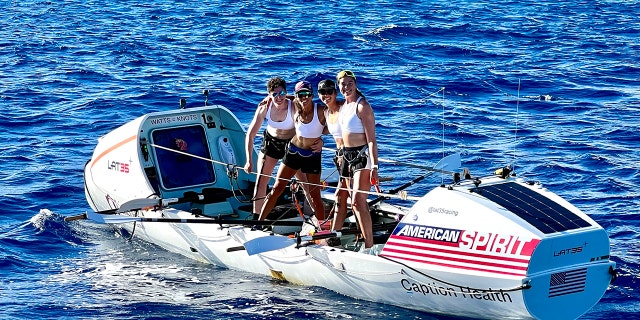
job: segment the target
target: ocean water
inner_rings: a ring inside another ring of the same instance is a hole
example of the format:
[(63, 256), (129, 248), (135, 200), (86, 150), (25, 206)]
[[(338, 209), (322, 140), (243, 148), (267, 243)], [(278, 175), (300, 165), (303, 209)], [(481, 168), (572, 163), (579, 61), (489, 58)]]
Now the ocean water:
[[(257, 103), (265, 95), (267, 79), (278, 74), (288, 80), (291, 91), (295, 82), (305, 79), (315, 83), (344, 69), (353, 69), (376, 114), (380, 157), (406, 162), (433, 164), (444, 154), (463, 152), (463, 165), (479, 176), (511, 163), (519, 176), (539, 181), (587, 213), (607, 230), (619, 276), (603, 297), (582, 319), (637, 319), (640, 306), (638, 294), (640, 265), (640, 164), (640, 1), (587, 1), (413, 1), (197, 1), (22, 1), (3, 1), (0, 6), (0, 233), (0, 319), (62, 318), (67, 319), (293, 319), (452, 319), (340, 296), (326, 289), (275, 283), (261, 276), (198, 263), (129, 237), (118, 230), (86, 222), (65, 223), (62, 218), (90, 210), (84, 198), (82, 170), (100, 136), (143, 113), (178, 108), (181, 97), (192, 107), (204, 103), (203, 89), (210, 90), (209, 103), (226, 105), (247, 126)], [(412, 168), (382, 165), (381, 175), (394, 177), (381, 187), (389, 190), (422, 173)], [(435, 176), (408, 189), (409, 195), (421, 195), (448, 177)]]

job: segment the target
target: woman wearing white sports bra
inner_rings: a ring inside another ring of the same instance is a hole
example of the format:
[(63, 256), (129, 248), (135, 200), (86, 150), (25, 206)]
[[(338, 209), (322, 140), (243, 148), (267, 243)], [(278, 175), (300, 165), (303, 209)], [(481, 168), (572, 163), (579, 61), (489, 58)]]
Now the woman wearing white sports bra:
[(294, 115), (295, 129), (295, 135), (289, 143), (282, 162), (279, 168), (276, 180), (271, 191), (267, 196), (260, 214), (259, 220), (264, 220), (275, 205), (278, 198), (287, 186), (289, 180), (295, 173), (300, 171), (304, 174), (309, 185), (308, 199), (311, 207), (319, 220), (325, 220), (324, 207), (322, 203), (320, 190), (321, 166), (321, 151), (313, 151), (314, 147), (321, 138), (326, 125), (324, 107), (313, 103), (313, 95), (311, 84), (306, 81), (299, 81), (295, 87), (295, 111)]
[(352, 71), (344, 70), (337, 74), (338, 87), (341, 93), (345, 98), (345, 103), (340, 109), (339, 119), (342, 133), (342, 139), (344, 144), (341, 170), (341, 176), (351, 180), (353, 188), (352, 201), (352, 206), (365, 240), (365, 248), (370, 248), (373, 244), (372, 222), (367, 201), (368, 195), (372, 185), (378, 181), (378, 151), (375, 132), (375, 119), (373, 111), (370, 105), (358, 88), (355, 75)]
[[(327, 125), (328, 132), (334, 138), (336, 145), (336, 151), (334, 157), (334, 162), (339, 173), (343, 149), (342, 132), (340, 123), (339, 114), (344, 101), (337, 99), (337, 92), (335, 82), (329, 79), (321, 81), (318, 85), (318, 94), (321, 100), (327, 107), (325, 116)], [(347, 179), (343, 177), (339, 177), (338, 187), (335, 193), (334, 216), (331, 227), (332, 230), (342, 230), (347, 212), (347, 199), (349, 196)]]
[(286, 98), (286, 84), (285, 80), (279, 77), (273, 77), (267, 83), (267, 87), (269, 98), (258, 105), (252, 121), (249, 126), (245, 141), (245, 151), (247, 161), (243, 169), (248, 173), (253, 172), (253, 146), (254, 140), (265, 119), (267, 120), (267, 126), (264, 132), (264, 136), (256, 164), (258, 173), (254, 189), (253, 206), (254, 219), (257, 219), (260, 210), (263, 206), (269, 180), (278, 161), (284, 157), (287, 144), (295, 134), (293, 115), (292, 101)]

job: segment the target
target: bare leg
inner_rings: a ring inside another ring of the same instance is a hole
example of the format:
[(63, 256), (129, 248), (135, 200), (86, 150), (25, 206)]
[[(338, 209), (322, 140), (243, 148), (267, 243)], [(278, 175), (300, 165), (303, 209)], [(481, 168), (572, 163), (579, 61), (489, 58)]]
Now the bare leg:
[(335, 197), (335, 206), (337, 209), (334, 213), (334, 218), (332, 228), (332, 230), (336, 230), (338, 231), (342, 229), (346, 218), (347, 208), (347, 199), (349, 195), (349, 191), (344, 189), (346, 189), (350, 186), (350, 179), (340, 177), (338, 187), (340, 188), (336, 190)]
[[(295, 173), (295, 178), (299, 181), (305, 196), (305, 199), (310, 199), (309, 186), (307, 183), (308, 182), (306, 174), (299, 170)], [(305, 214), (307, 213), (306, 211)]]
[(253, 214), (259, 214), (262, 207), (263, 207), (265, 199), (267, 187), (274, 169), (279, 159), (277, 159), (267, 156), (260, 152), (256, 164), (257, 166), (256, 171), (260, 173), (256, 178), (256, 181), (254, 191), (254, 195), (253, 210)]
[(264, 204), (260, 212), (259, 220), (264, 220), (267, 216), (274, 208), (277, 200), (287, 186), (290, 178), (294, 176), (295, 172), (298, 171), (291, 168), (281, 163), (278, 172), (276, 180), (272, 189), (270, 193), (266, 197)]
[(372, 221), (367, 201), (368, 193), (360, 192), (354, 192), (358, 190), (367, 192), (370, 191), (371, 183), (369, 179), (371, 170), (365, 169), (354, 172), (354, 183), (352, 197), (352, 208), (358, 220), (360, 228), (363, 234), (365, 241), (365, 248), (369, 248), (373, 246), (373, 240)]
[(306, 176), (308, 182), (313, 185), (308, 185), (309, 188), (308, 199), (317, 219), (321, 221), (325, 219), (325, 215), (323, 203), (321, 197), (321, 187), (319, 186), (321, 178), (319, 174), (313, 174), (307, 173)]

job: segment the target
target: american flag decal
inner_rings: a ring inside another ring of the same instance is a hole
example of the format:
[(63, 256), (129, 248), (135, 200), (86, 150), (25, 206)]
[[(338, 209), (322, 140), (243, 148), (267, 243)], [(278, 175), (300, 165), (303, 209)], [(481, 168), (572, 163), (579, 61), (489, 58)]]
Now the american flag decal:
[(549, 298), (580, 292), (583, 292), (585, 287), (586, 282), (587, 268), (583, 268), (574, 270), (570, 271), (562, 272), (552, 274), (550, 279)]

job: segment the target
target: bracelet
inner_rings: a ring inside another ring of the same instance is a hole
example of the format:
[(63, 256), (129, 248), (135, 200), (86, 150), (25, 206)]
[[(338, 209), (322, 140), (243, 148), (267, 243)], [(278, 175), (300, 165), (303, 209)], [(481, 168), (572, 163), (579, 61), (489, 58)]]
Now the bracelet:
[(379, 168), (377, 164), (376, 165), (372, 165), (371, 168), (373, 171), (375, 169), (376, 170), (380, 169)]

